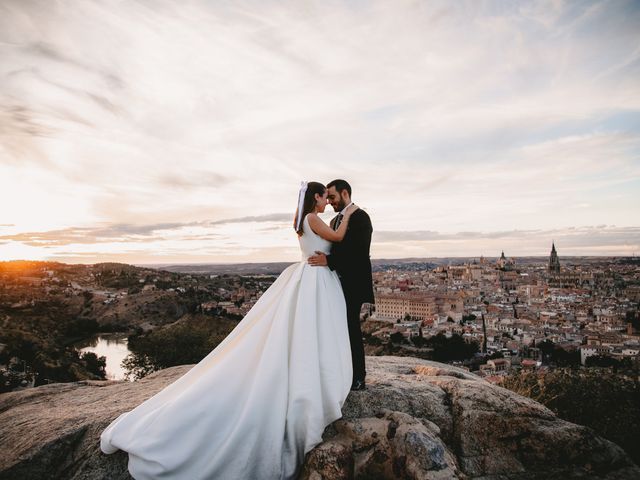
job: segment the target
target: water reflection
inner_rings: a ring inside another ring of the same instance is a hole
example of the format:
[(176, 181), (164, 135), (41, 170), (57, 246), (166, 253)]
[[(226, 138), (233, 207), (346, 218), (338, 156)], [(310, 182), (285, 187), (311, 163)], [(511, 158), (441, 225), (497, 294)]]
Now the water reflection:
[(74, 344), (74, 347), (81, 352), (93, 352), (98, 356), (106, 356), (106, 369), (107, 379), (114, 380), (124, 380), (125, 371), (121, 366), (121, 362), (130, 352), (127, 343), (127, 333), (103, 333)]

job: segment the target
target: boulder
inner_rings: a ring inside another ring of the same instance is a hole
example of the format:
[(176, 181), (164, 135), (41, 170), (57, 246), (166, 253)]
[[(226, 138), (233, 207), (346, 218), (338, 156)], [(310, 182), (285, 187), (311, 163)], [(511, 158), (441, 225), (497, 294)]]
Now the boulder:
[[(414, 357), (367, 357), (367, 390), (350, 392), (343, 408), (343, 417), (325, 429), (322, 443), (307, 454), (300, 476), (302, 480), (365, 479), (524, 479), (635, 479), (640, 478), (640, 470), (618, 446), (596, 435), (591, 429), (561, 420), (548, 409), (532, 400), (495, 385), (458, 368)], [(194, 365), (183, 365), (162, 370), (136, 382), (91, 380), (47, 385), (0, 395), (0, 479), (58, 478), (63, 479), (129, 479), (126, 452), (104, 455), (99, 448), (99, 434), (120, 413), (130, 410), (187, 372)]]

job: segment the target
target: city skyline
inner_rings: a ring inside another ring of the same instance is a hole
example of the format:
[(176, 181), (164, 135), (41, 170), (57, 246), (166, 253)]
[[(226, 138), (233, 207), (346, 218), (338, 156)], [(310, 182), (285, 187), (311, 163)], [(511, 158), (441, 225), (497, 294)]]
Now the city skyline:
[(0, 86), (0, 260), (35, 259), (80, 263), (120, 261), (132, 264), (295, 261), (300, 255), (291, 223), (300, 180), (348, 179), (354, 188), (354, 201), (370, 214), (374, 227), (372, 258), (483, 256), (548, 256), (553, 240), (560, 256), (631, 256), (640, 253), (640, 34), (640, 6), (635, 2), (580, 2), (546, 1), (506, 4), (502, 2), (252, 2), (216, 4), (198, 0), (182, 6), (171, 2), (8, 2), (0, 4)]

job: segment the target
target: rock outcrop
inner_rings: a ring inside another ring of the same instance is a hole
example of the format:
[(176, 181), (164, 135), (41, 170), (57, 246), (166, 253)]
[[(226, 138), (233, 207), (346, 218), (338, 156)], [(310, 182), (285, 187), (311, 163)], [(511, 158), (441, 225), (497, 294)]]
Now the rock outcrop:
[[(327, 427), (323, 442), (308, 454), (301, 475), (304, 480), (337, 479), (526, 479), (547, 478), (640, 479), (640, 470), (618, 446), (594, 434), (592, 430), (559, 419), (542, 405), (485, 381), (463, 370), (433, 362), (406, 357), (367, 357), (368, 390), (351, 392), (344, 406), (342, 419)], [(120, 451), (111, 455), (102, 454), (99, 448), (99, 434), (118, 414), (131, 409), (184, 374), (193, 365), (184, 365), (163, 370), (134, 383), (115, 381), (87, 381), (49, 385), (0, 395), (0, 479), (128, 479), (127, 454)]]

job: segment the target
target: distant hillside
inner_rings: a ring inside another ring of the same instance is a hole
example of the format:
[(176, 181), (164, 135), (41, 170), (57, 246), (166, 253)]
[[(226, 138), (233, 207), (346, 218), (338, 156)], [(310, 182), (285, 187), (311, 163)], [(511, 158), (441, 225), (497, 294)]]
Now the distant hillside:
[(275, 263), (252, 263), (230, 264), (152, 264), (144, 265), (144, 267), (158, 269), (171, 272), (180, 273), (202, 274), (221, 275), (249, 275), (253, 274), (262, 275), (277, 275), (294, 262), (279, 262)]
[[(110, 262), (91, 265), (28, 261), (0, 262), (0, 392), (11, 389), (24, 379), (37, 385), (47, 382), (67, 382), (97, 377), (86, 360), (80, 357), (73, 345), (80, 340), (92, 337), (95, 333), (148, 331), (176, 322), (184, 316), (198, 312), (203, 304), (209, 304), (208, 314), (216, 321), (227, 314), (225, 310), (216, 306), (217, 302), (230, 302), (237, 308), (267, 287), (273, 278), (254, 280), (233, 275), (213, 277), (206, 275), (185, 274)], [(6, 369), (10, 378), (9, 383), (2, 372)], [(228, 313), (236, 318), (238, 313)], [(17, 370), (23, 377), (18, 379)]]
[[(277, 275), (294, 262), (273, 262), (271, 263), (248, 263), (226, 264), (211, 263), (193, 264), (151, 264), (139, 265), (142, 267), (165, 270), (170, 272), (224, 275), (247, 275), (254, 274)], [(433, 268), (440, 265), (460, 265), (479, 261), (480, 257), (436, 257), (389, 259), (372, 259), (372, 265), (374, 270), (395, 265), (404, 266), (412, 264), (423, 269)], [(561, 257), (560, 261), (565, 264), (585, 264), (606, 261), (631, 261), (631, 257)], [(517, 264), (525, 265), (548, 262), (548, 256), (529, 256), (525, 257), (514, 257)], [(497, 261), (499, 257), (484, 257), (487, 262), (492, 263)]]

